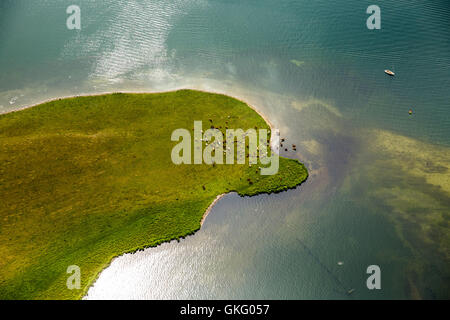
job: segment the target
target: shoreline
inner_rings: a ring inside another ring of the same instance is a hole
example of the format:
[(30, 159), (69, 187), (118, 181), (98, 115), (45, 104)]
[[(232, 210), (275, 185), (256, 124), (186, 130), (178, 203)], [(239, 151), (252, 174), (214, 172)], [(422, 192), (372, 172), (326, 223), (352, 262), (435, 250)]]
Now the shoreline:
[(226, 195), (228, 193), (225, 193), (218, 195), (209, 206), (206, 210), (202, 217), (201, 221), (200, 222), (200, 227), (202, 227), (204, 223), (205, 220), (216, 203)]
[(240, 98), (233, 95), (218, 91), (209, 91), (198, 89), (194, 89), (186, 87), (177, 88), (165, 91), (108, 91), (96, 93), (83, 94), (64, 96), (54, 98), (50, 98), (33, 104), (21, 107), (20, 108), (5, 112), (0, 114), (0, 116), (29, 109), (45, 103), (53, 102), (65, 99), (75, 98), (82, 97), (92, 97), (113, 94), (117, 93), (130, 94), (152, 94), (167, 93), (174, 92), (182, 90), (189, 90), (196, 91), (204, 93), (210, 93), (227, 96), (245, 104), (258, 114), (268, 125), (271, 131), (270, 143), (272, 142), (274, 126), (267, 116), (263, 114), (260, 110), (253, 105), (245, 101)]
[(227, 93), (216, 91), (209, 91), (198, 89), (194, 89), (187, 87), (181, 87), (165, 91), (108, 91), (96, 93), (82, 94), (63, 96), (52, 98), (47, 99), (33, 104), (24, 106), (13, 110), (2, 113), (0, 113), (0, 116), (3, 115), (21, 111), (38, 106), (39, 105), (60, 100), (73, 98), (84, 97), (92, 97), (113, 94), (119, 93), (128, 94), (158, 94), (174, 92), (182, 90), (189, 90), (196, 91), (204, 93), (210, 93), (227, 96), (243, 103), (250, 107), (254, 111), (268, 124), (272, 132), (274, 128), (270, 120), (255, 107), (242, 99)]

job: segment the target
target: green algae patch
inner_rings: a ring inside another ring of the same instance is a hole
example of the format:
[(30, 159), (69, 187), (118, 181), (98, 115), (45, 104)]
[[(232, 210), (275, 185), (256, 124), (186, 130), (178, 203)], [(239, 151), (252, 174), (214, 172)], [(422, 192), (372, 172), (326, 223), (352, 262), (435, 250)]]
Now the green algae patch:
[[(79, 299), (84, 295), (100, 273), (115, 256), (139, 250), (193, 234), (198, 230), (205, 211), (218, 195), (229, 192), (236, 192), (243, 196), (285, 191), (302, 183), (308, 176), (306, 168), (297, 160), (281, 158), (278, 174), (270, 176), (260, 175), (257, 165), (175, 165), (171, 160), (171, 151), (176, 143), (171, 141), (171, 133), (178, 128), (192, 129), (194, 121), (203, 121), (223, 131), (227, 128), (254, 128), (270, 130), (268, 124), (245, 103), (224, 95), (187, 90), (149, 94), (113, 94), (63, 99), (45, 103), (22, 111), (0, 115), (0, 200), (0, 299)], [(81, 273), (81, 290), (69, 290), (66, 285), (67, 268), (72, 265), (80, 266)]]
[(369, 153), (361, 156), (355, 167), (360, 168), (358, 173), (352, 173), (360, 178), (351, 182), (351, 187), (364, 190), (363, 184), (376, 186), (362, 193), (360, 198), (370, 202), (388, 217), (402, 242), (409, 249), (412, 258), (407, 260), (407, 266), (404, 271), (409, 281), (406, 289), (410, 294), (411, 298), (424, 299), (448, 299), (450, 292), (450, 237), (449, 229), (450, 221), (450, 149), (446, 146), (436, 145), (380, 129), (369, 129), (365, 137)]
[(305, 63), (304, 61), (300, 61), (295, 59), (291, 59), (293, 60), (290, 60), (290, 62), (298, 67), (300, 67)]

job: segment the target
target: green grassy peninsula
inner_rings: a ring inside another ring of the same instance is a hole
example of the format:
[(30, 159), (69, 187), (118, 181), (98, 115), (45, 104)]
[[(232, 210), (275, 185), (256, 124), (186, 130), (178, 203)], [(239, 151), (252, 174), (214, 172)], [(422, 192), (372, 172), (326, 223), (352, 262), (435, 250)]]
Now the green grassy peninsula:
[[(60, 99), (17, 112), (0, 115), (0, 299), (80, 299), (100, 273), (115, 256), (190, 235), (199, 229), (203, 213), (218, 195), (233, 191), (243, 195), (277, 192), (297, 186), (307, 178), (307, 169), (296, 160), (280, 158), (280, 167), (277, 175), (267, 176), (260, 175), (257, 165), (175, 165), (171, 160), (171, 150), (178, 143), (171, 141), (171, 133), (178, 128), (192, 129), (195, 119), (223, 131), (227, 128), (269, 128), (267, 123), (245, 103), (224, 95), (187, 90), (150, 94), (113, 94)], [(67, 290), (67, 267), (75, 264), (81, 268), (81, 290)]]

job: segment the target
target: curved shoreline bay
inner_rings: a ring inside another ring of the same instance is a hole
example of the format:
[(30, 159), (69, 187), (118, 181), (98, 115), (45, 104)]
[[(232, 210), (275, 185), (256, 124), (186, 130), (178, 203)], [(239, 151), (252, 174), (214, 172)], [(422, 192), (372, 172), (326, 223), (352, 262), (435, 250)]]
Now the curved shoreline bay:
[[(120, 93), (78, 97), (54, 100), (15, 112), (0, 115), (0, 141), (3, 150), (0, 154), (0, 186), (2, 231), (0, 235), (0, 254), (4, 257), (0, 263), (0, 299), (81, 299), (100, 273), (116, 256), (154, 246), (195, 233), (217, 197), (227, 193), (236, 192), (242, 196), (279, 192), (296, 187), (308, 178), (308, 173), (304, 165), (294, 159), (280, 158), (279, 172), (271, 177), (259, 174), (258, 165), (175, 165), (171, 160), (171, 150), (178, 143), (170, 141), (171, 133), (178, 128), (192, 130), (194, 121), (199, 120), (224, 132), (226, 127), (247, 129), (254, 128), (271, 130), (270, 124), (246, 103), (225, 95), (189, 90), (180, 90), (166, 93)], [(78, 265), (81, 271), (81, 290), (67, 290), (67, 267)]]

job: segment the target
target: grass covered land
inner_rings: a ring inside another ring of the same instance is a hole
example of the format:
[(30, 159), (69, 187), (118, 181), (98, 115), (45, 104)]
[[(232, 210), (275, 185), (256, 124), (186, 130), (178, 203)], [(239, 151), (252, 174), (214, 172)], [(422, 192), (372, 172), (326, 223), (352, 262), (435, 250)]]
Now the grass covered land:
[[(219, 194), (235, 191), (242, 195), (277, 192), (295, 187), (307, 178), (307, 169), (296, 160), (281, 158), (279, 173), (272, 176), (261, 176), (257, 166), (239, 165), (174, 165), (171, 160), (171, 150), (177, 143), (170, 140), (172, 131), (178, 128), (192, 129), (194, 120), (200, 120), (224, 131), (226, 126), (230, 128), (269, 128), (263, 119), (244, 103), (227, 96), (187, 90), (173, 92), (150, 94), (113, 94), (72, 98), (49, 102), (22, 111), (0, 115), (0, 299), (80, 299), (101, 272), (115, 256), (190, 235), (200, 228), (200, 222), (206, 209)], [(81, 269), (81, 290), (68, 290), (65, 283), (70, 275), (65, 272), (70, 265), (78, 265)]]

